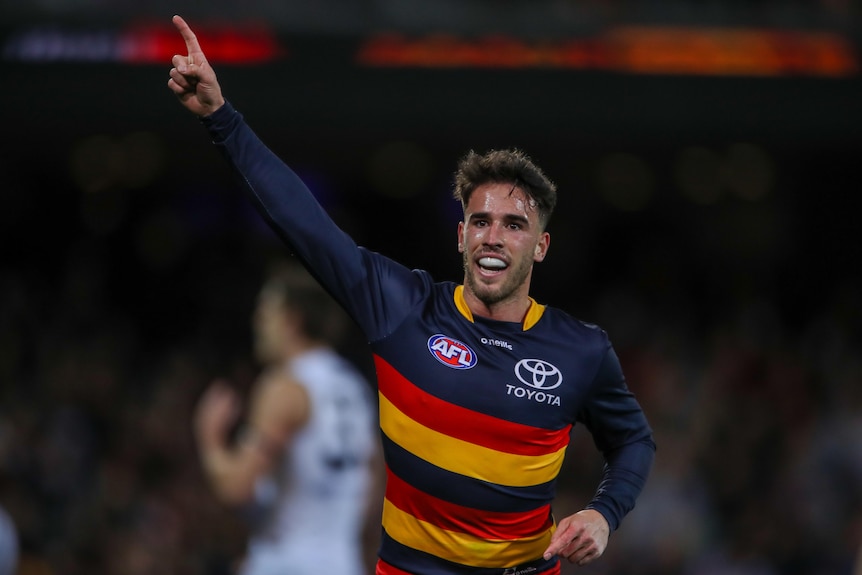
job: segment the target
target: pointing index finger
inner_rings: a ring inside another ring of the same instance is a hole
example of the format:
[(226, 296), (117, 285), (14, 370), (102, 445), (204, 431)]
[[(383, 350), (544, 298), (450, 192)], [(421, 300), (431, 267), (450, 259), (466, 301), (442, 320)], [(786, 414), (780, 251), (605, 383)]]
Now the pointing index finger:
[(174, 15), (172, 19), (175, 26), (180, 33), (186, 45), (187, 50), (190, 56), (193, 53), (199, 53), (202, 51), (194, 33), (184, 19), (178, 15)]

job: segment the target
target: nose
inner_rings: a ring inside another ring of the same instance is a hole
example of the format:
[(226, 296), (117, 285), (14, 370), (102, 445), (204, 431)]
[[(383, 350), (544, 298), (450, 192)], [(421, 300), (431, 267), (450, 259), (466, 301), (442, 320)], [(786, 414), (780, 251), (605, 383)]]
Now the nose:
[(483, 244), (488, 245), (488, 246), (499, 247), (503, 245), (503, 232), (501, 224), (495, 222), (487, 226)]

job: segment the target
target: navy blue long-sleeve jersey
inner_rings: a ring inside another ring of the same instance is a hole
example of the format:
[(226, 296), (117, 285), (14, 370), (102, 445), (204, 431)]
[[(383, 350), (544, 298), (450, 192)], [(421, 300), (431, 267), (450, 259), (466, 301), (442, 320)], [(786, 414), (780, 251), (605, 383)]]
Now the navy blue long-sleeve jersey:
[(601, 482), (589, 507), (602, 513), (613, 530), (634, 506), (652, 465), (655, 448), (650, 427), (639, 404), (627, 386), (618, 359), (604, 330), (534, 301), (523, 323), (502, 322), (472, 315), (463, 298), (463, 285), (434, 281), (426, 271), (411, 270), (384, 256), (359, 246), (333, 222), (297, 175), (263, 144), (229, 103), (203, 121), (256, 206), (283, 241), (359, 325), (370, 342), (377, 373), (381, 431), (387, 470), (382, 539), (377, 570), (379, 575), (485, 575), (559, 573), (559, 559), (542, 559), (556, 525), (551, 504), (573, 425), (585, 424), (606, 461)]

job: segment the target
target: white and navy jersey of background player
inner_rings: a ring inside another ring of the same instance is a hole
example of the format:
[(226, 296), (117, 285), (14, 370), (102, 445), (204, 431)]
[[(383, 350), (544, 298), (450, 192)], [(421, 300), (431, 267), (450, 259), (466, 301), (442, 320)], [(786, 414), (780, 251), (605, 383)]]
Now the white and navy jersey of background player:
[(371, 462), (375, 451), (375, 412), (368, 384), (349, 362), (328, 348), (317, 348), (295, 357), (283, 367), (306, 389), (311, 405), (309, 418), (285, 448), (285, 453), (272, 473), (259, 479), (256, 485), (254, 503), (248, 511), (257, 510), (255, 521), (251, 522), (248, 549), (239, 575), (278, 575), (284, 573), (337, 573), (341, 575), (365, 575), (365, 564), (362, 537), (372, 478)]

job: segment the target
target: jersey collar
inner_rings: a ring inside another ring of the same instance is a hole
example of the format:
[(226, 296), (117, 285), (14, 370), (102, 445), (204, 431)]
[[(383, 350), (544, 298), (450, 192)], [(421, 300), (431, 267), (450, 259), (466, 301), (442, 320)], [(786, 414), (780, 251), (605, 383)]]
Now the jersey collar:
[[(526, 314), (522, 323), (522, 330), (526, 331), (533, 327), (539, 320), (542, 316), (547, 306), (538, 303), (530, 296), (530, 306)], [(464, 296), (464, 285), (459, 285), (455, 287), (454, 296), (454, 303), (461, 314), (472, 323), (475, 323), (472, 312), (467, 305)]]

